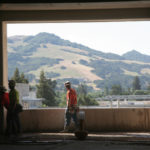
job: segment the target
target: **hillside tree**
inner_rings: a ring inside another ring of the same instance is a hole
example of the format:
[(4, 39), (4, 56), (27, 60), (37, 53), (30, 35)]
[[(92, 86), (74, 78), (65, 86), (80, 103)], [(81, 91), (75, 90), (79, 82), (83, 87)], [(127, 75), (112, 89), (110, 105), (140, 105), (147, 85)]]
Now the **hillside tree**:
[(109, 90), (107, 86), (105, 86), (104, 91), (104, 96), (110, 95), (109, 94)]
[(83, 84), (80, 84), (77, 89), (78, 101), (78, 105), (85, 106), (93, 106), (91, 105), (95, 106), (98, 105), (98, 102), (89, 95), (88, 94), (87, 89), (87, 85)]
[(147, 89), (150, 93), (150, 82), (147, 87)]
[(132, 87), (133, 91), (138, 90), (140, 90), (141, 89), (140, 80), (138, 76), (135, 76), (133, 80)]
[(25, 77), (24, 73), (22, 72), (20, 76), (20, 79), (21, 83), (29, 83), (28, 79), (26, 78)]
[(18, 68), (16, 68), (16, 71), (15, 69), (14, 74), (12, 78), (10, 78), (16, 82), (16, 83), (20, 83), (20, 73)]
[(13, 80), (17, 83), (29, 83), (28, 79), (24, 77), (26, 76), (24, 74), (22, 71), (21, 75), (18, 68), (16, 68), (16, 71), (15, 69), (14, 74), (12, 78), (10, 79)]
[(58, 102), (56, 100), (56, 95), (55, 91), (56, 85), (57, 84), (55, 80), (53, 82), (51, 79), (47, 79), (45, 76), (45, 74), (43, 70), (42, 70), (40, 74), (39, 84), (36, 85), (37, 89), (37, 93), (36, 94), (38, 98), (43, 98), (44, 100), (43, 99), (43, 104), (45, 104), (47, 106), (57, 106), (58, 104)]
[(120, 84), (114, 84), (113, 86), (112, 84), (111, 91), (111, 95), (122, 95), (122, 88)]
[(78, 85), (77, 91), (78, 95), (86, 96), (87, 94), (87, 88), (86, 84), (82, 84)]

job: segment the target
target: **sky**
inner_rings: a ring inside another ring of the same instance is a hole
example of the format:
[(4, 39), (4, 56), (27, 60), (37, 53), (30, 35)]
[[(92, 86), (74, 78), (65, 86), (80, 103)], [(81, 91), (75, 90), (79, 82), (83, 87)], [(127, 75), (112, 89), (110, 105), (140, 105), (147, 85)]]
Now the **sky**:
[(7, 24), (7, 35), (8, 37), (16, 35), (35, 35), (41, 32), (44, 32), (53, 33), (58, 36), (66, 40), (77, 43), (82, 44), (91, 48), (97, 50), (104, 52), (110, 52), (121, 55), (127, 52), (132, 50), (136, 50), (144, 54), (150, 55), (150, 21), (136, 21), (132, 22), (95, 22), (73, 23), (37, 23), (27, 24), (29, 23), (23, 24)]

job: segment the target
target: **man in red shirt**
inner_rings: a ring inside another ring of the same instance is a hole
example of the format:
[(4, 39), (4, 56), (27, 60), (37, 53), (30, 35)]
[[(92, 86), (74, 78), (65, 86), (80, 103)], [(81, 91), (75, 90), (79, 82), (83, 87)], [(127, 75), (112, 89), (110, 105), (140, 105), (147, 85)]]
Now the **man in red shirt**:
[(0, 86), (0, 104), (6, 108), (7, 110), (9, 106), (9, 93), (6, 92), (6, 88), (4, 86)]
[(65, 84), (65, 86), (67, 90), (66, 98), (67, 100), (67, 109), (65, 115), (66, 122), (65, 123), (65, 130), (64, 128), (63, 132), (68, 132), (69, 130), (69, 126), (71, 121), (71, 117), (72, 118), (75, 124), (76, 128), (78, 128), (78, 124), (77, 113), (77, 96), (76, 92), (72, 87), (71, 89), (71, 84), (68, 80)]
[(7, 126), (8, 124), (8, 116), (9, 102), (10, 104), (9, 97), (9, 93), (6, 92), (6, 88), (5, 87), (0, 85), (0, 106), (2, 110), (4, 106), (7, 110), (7, 116), (6, 118), (7, 122)]

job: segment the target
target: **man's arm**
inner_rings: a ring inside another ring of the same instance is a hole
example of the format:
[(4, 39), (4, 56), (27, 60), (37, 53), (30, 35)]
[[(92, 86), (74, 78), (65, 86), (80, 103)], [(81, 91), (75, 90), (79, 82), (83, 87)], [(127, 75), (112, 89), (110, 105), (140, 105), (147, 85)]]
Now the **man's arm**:
[(68, 92), (67, 95), (68, 93), (67, 99), (68, 97), (67, 102), (68, 100), (68, 106), (67, 106), (69, 109), (71, 101), (70, 98), (70, 91), (68, 91)]

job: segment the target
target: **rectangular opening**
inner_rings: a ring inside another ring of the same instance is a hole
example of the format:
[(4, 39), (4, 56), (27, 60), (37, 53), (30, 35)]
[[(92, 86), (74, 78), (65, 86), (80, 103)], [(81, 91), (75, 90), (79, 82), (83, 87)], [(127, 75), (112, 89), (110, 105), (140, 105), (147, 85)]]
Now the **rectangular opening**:
[[(109, 108), (114, 107), (149, 107), (150, 93), (150, 68), (149, 41), (148, 41), (150, 33), (149, 27), (150, 23), (149, 21), (134, 21), (130, 22), (89, 22), (57, 23), (15, 24), (7, 23), (7, 34), (8, 66), (8, 79), (14, 79), (18, 82), (17, 87), (20, 93), (20, 98), (25, 108), (65, 107), (66, 105), (66, 93), (64, 83), (69, 80), (72, 84), (72, 87), (76, 89), (78, 97), (78, 102), (80, 106), (89, 107)], [(42, 93), (42, 83), (46, 87), (45, 94)], [(30, 84), (20, 84), (20, 82), (26, 83), (28, 80)], [(49, 95), (50, 90), (56, 94)], [(39, 84), (40, 75), (41, 74), (41, 84)]]

